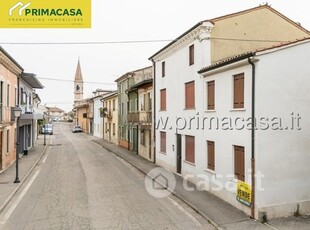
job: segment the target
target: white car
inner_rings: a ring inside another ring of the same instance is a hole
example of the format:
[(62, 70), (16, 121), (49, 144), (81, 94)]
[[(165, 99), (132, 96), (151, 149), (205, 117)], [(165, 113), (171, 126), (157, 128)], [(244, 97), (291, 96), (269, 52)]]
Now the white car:
[(42, 127), (41, 133), (44, 134), (54, 135), (53, 134), (53, 125), (51, 124), (44, 124)]

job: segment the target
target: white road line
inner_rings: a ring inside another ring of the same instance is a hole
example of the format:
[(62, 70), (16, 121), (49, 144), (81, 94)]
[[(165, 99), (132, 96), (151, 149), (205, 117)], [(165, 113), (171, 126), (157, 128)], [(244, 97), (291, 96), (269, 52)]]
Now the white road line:
[(47, 159), (48, 155), (48, 151), (42, 161), (42, 163), (45, 163)]
[(166, 198), (168, 199), (180, 210), (194, 222), (196, 226), (200, 227), (201, 225), (198, 220), (194, 217), (187, 211), (181, 206), (176, 202), (169, 197)]
[(17, 199), (7, 212), (4, 216), (0, 223), (1, 225), (2, 223), (2, 225), (6, 223), (6, 222), (9, 218), (24, 196), (38, 175), (40, 171), (40, 170), (36, 171), (35, 173), (30, 180), (26, 186)]

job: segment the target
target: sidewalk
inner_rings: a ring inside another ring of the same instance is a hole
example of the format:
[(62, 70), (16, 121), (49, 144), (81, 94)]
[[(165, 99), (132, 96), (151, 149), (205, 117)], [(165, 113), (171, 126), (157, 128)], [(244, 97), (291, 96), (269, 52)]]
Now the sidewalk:
[(43, 144), (43, 137), (44, 136), (40, 135), (36, 142), (34, 147), (28, 151), (28, 155), (23, 155), (19, 160), (19, 175), (20, 183), (13, 183), (15, 179), (16, 175), (16, 166), (15, 162), (7, 169), (0, 173), (0, 214), (18, 190), (22, 185), (34, 168), (44, 153), (46, 148)]
[[(212, 223), (216, 228), (221, 229), (237, 230), (244, 229), (295, 229), (294, 227), (298, 226), (298, 229), (309, 229), (310, 223), (310, 218), (306, 217), (300, 217), (280, 218), (272, 221), (268, 224), (263, 224), (252, 219), (244, 213), (239, 210), (228, 203), (205, 191), (200, 191), (196, 190), (189, 192), (184, 189), (183, 184), (183, 178), (175, 173), (176, 183), (176, 187), (173, 194), (186, 203)], [(115, 145), (102, 139), (91, 136), (89, 136), (90, 139), (104, 148), (122, 158), (142, 172), (146, 174), (151, 170), (158, 167), (160, 167), (150, 162), (128, 150)]]

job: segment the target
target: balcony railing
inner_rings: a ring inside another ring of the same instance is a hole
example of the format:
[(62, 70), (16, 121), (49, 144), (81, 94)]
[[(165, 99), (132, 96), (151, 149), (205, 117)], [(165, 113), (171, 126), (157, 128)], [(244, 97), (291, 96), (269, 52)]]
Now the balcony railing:
[(137, 112), (128, 112), (127, 119), (129, 123), (138, 123), (139, 121), (139, 113)]
[(143, 124), (147, 124), (152, 122), (152, 112), (150, 111), (141, 111), (137, 112), (129, 112), (127, 118), (129, 123), (136, 123)]

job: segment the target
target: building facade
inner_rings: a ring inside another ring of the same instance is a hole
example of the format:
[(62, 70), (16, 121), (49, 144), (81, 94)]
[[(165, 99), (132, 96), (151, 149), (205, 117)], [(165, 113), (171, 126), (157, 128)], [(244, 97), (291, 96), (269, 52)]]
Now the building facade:
[(18, 104), (18, 98), (17, 94), (18, 88), (18, 81), (19, 75), (23, 72), (23, 68), (0, 46), (0, 123), (0, 165), (1, 169), (0, 170), (4, 170), (10, 166), (14, 162), (16, 158), (15, 141), (15, 136), (16, 124), (15, 119), (12, 115), (12, 108)]
[(117, 145), (119, 144), (119, 131), (118, 126), (119, 128), (118, 119), (118, 97), (117, 92), (113, 92), (104, 96), (102, 100), (103, 102), (103, 108), (100, 112), (103, 117), (104, 121), (104, 126), (103, 124), (104, 130), (104, 139)]
[[(222, 102), (230, 91), (224, 88), (218, 90), (214, 101), (204, 96), (206, 91), (214, 92), (214, 82), (206, 83), (205, 79), (197, 72), (204, 67), (227, 59), (227, 58), (254, 50), (277, 44), (281, 41), (287, 41), (305, 37), (309, 37), (309, 32), (267, 5), (263, 5), (255, 8), (221, 17), (200, 22), (149, 58), (154, 64), (154, 113), (155, 117), (154, 126), (156, 142), (155, 147), (156, 163), (168, 169), (185, 177), (192, 175), (188, 179), (197, 184), (201, 179), (196, 176), (200, 175), (221, 177), (226, 175), (215, 174), (213, 169), (214, 165), (206, 166), (206, 153), (216, 151), (217, 145), (213, 139), (208, 137), (211, 133), (205, 130), (204, 123), (209, 117), (213, 117), (215, 108), (214, 104)], [(247, 140), (251, 140), (251, 131), (240, 132), (236, 135), (228, 129), (225, 138), (224, 142), (235, 142), (231, 149), (235, 148), (236, 156), (240, 156), (244, 150), (251, 149)], [(221, 193), (214, 193), (250, 215), (257, 217), (257, 210), (252, 214), (252, 209), (236, 202), (231, 193), (223, 189)], [(247, 102), (246, 106), (251, 106), (248, 100), (243, 102), (239, 100), (234, 108), (221, 115), (225, 117), (242, 115), (246, 116), (251, 115), (249, 110), (241, 107)], [(249, 80), (244, 83), (241, 75), (230, 81), (236, 80), (236, 85), (251, 84)], [(232, 181), (234, 186), (244, 178), (234, 175)], [(222, 157), (222, 161), (228, 160), (233, 156), (230, 150), (226, 155)], [(212, 137), (220, 138), (218, 130), (212, 130)], [(244, 98), (251, 98), (250, 92), (244, 91)], [(235, 97), (240, 99), (242, 93), (238, 93)], [(250, 159), (245, 159), (247, 169)], [(247, 65), (247, 71), (251, 71), (251, 65)], [(231, 100), (225, 103), (232, 103)], [(210, 159), (214, 155), (210, 154)], [(226, 166), (216, 166), (221, 168)], [(223, 146), (217, 148), (224, 148)]]
[(138, 153), (139, 143), (139, 134), (138, 125), (133, 122), (128, 122), (128, 113), (138, 113), (138, 93), (131, 90), (131, 87), (138, 82), (147, 79), (151, 78), (152, 74), (152, 67), (146, 67), (144, 68), (129, 72), (125, 74), (119, 78), (114, 81), (117, 82), (118, 91), (119, 115), (118, 123), (119, 121), (119, 128), (120, 132), (119, 139), (119, 145), (123, 147)]
[[(231, 59), (201, 70), (205, 86), (204, 97), (206, 98), (205, 109), (212, 104), (212, 109), (209, 114), (216, 118), (229, 117), (229, 132), (223, 127), (223, 123), (218, 122), (219, 128), (216, 132), (208, 129), (204, 130), (205, 158), (201, 168), (206, 169), (209, 175), (234, 175), (234, 178), (221, 178), (224, 184), (230, 183), (232, 188), (236, 187), (237, 179), (254, 186), (253, 190), (254, 196), (252, 201), (256, 218), (263, 212), (270, 218), (299, 214), (310, 215), (310, 184), (307, 176), (310, 172), (307, 165), (310, 160), (309, 151), (309, 141), (310, 132), (306, 129), (310, 124), (309, 119), (302, 119), (310, 114), (310, 110), (307, 100), (308, 85), (300, 82), (307, 82), (310, 71), (306, 61), (310, 54), (310, 38), (271, 47)], [(246, 209), (236, 199), (235, 188), (231, 191), (223, 190), (215, 193), (241, 209)], [(291, 56), (298, 57), (298, 61), (291, 60)]]

